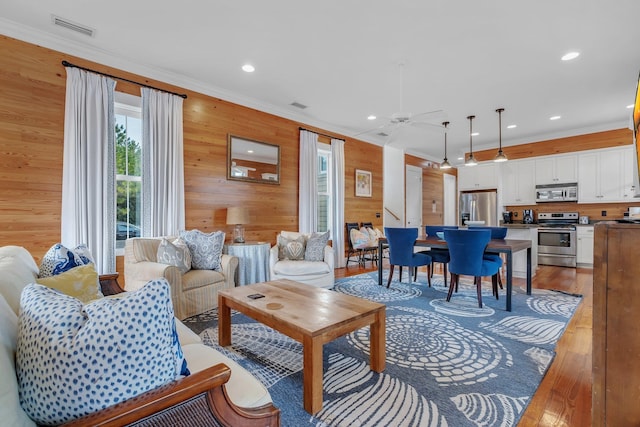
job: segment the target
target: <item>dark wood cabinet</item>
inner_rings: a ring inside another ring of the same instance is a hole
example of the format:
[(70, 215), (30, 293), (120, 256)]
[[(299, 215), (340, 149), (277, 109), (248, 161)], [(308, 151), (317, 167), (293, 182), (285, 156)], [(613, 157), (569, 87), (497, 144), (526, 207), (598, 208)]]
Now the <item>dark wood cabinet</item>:
[(593, 336), (592, 426), (640, 426), (640, 225), (609, 223), (600, 223), (595, 226), (594, 245)]

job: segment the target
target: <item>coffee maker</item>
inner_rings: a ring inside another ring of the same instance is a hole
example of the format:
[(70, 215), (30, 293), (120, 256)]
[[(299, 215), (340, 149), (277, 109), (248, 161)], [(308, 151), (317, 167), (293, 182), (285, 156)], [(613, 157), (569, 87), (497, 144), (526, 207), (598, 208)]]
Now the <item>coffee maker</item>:
[(510, 211), (504, 211), (503, 214), (503, 223), (506, 224), (511, 224), (513, 221), (513, 213)]
[(523, 217), (522, 222), (525, 224), (530, 224), (534, 223), (534, 217), (533, 210), (529, 209), (525, 209), (524, 211), (523, 209)]

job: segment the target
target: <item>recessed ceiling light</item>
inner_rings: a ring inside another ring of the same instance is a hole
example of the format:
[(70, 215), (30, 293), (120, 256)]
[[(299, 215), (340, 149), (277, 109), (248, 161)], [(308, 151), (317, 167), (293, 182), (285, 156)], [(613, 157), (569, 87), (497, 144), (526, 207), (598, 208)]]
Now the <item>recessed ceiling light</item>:
[(254, 153), (254, 150), (247, 150), (247, 152), (251, 154)]
[(250, 73), (255, 71), (255, 67), (250, 64), (246, 64), (242, 66), (242, 70), (248, 73)]
[(464, 160), (464, 157), (458, 157), (457, 160)]
[(634, 107), (634, 104), (630, 104), (625, 107), (628, 109), (630, 109)]
[(376, 120), (377, 117), (374, 115), (370, 115), (366, 118), (369, 120)]
[(479, 134), (479, 132), (475, 132), (471, 133), (471, 136), (478, 136)]
[(558, 115), (557, 116), (553, 116), (548, 119), (550, 120), (558, 120), (562, 117)]
[(579, 52), (573, 51), (574, 52), (569, 52), (562, 56), (561, 59), (563, 61), (569, 61), (574, 59), (577, 58), (580, 54)]
[(510, 129), (516, 128), (518, 126), (515, 124), (511, 124), (513, 125), (508, 125), (507, 128)]

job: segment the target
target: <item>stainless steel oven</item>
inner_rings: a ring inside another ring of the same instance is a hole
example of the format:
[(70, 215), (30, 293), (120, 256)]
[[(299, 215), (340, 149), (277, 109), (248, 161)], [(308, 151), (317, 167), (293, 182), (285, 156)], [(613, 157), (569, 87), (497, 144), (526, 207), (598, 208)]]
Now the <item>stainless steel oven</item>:
[(538, 220), (539, 225), (538, 232), (538, 264), (547, 265), (553, 265), (571, 267), (576, 267), (576, 250), (577, 246), (576, 227), (579, 217), (577, 212), (557, 212), (555, 213), (538, 213)]

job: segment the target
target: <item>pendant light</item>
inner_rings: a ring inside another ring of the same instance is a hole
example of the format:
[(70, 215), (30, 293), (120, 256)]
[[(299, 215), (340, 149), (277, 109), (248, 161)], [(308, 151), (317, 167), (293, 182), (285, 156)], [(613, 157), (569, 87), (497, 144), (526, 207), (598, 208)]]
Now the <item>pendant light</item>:
[(443, 161), (440, 166), (441, 169), (451, 169), (452, 167), (447, 158), (447, 127), (449, 123), (450, 122), (446, 121), (441, 124), (443, 125), (445, 129), (444, 136), (444, 157)]
[(501, 142), (501, 115), (504, 110), (504, 108), (500, 108), (496, 109), (496, 111), (499, 115), (499, 149), (497, 154), (494, 159), (494, 162), (503, 162), (508, 160), (507, 156), (503, 153)]
[(468, 120), (469, 118), (470, 126), (470, 151), (469, 156), (465, 162), (465, 166), (473, 166), (477, 165), (477, 161), (475, 159), (473, 155), (472, 140), (472, 132), (473, 134), (472, 127), (472, 120), (476, 117), (472, 115), (467, 117)]

